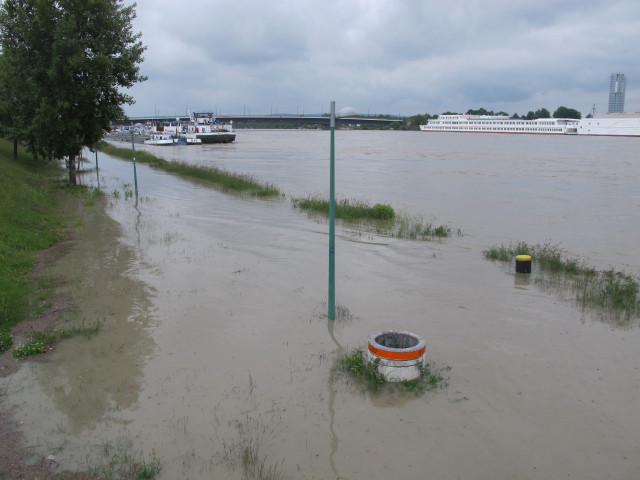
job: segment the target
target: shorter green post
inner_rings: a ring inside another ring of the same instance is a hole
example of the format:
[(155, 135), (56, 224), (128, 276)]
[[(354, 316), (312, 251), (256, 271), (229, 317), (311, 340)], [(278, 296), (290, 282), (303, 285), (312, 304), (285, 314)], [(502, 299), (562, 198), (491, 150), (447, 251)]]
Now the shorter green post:
[(98, 151), (97, 147), (93, 147), (95, 148), (95, 157), (96, 165), (97, 181), (98, 189), (100, 186), (99, 172), (98, 157)]
[(138, 198), (138, 192), (137, 177), (136, 166), (135, 153), (134, 130), (131, 131), (132, 145), (132, 153), (134, 172), (134, 184), (136, 199)]

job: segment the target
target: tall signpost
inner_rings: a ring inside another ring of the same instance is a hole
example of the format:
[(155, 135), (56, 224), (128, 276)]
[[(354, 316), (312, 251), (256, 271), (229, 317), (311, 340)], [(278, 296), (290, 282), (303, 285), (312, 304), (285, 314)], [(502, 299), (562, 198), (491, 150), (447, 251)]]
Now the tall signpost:
[(332, 100), (330, 110), (330, 187), (329, 210), (329, 274), (328, 297), (328, 317), (331, 321), (335, 319), (335, 164), (335, 101)]

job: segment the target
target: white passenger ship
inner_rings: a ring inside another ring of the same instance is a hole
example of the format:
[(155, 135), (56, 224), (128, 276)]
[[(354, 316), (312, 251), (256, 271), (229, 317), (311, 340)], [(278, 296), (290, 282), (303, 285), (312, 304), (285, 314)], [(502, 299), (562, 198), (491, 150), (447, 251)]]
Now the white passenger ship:
[(514, 119), (507, 116), (463, 115), (441, 115), (436, 119), (430, 119), (426, 125), (420, 125), (420, 130), (430, 132), (459, 132), (492, 133), (527, 134), (555, 134), (582, 135), (627, 136), (640, 137), (640, 114), (632, 113), (621, 113), (619, 114), (605, 114), (580, 120), (556, 118), (529, 120), (521, 119)]
[(441, 115), (436, 119), (429, 119), (428, 125), (420, 125), (421, 131), (444, 132), (465, 132), (488, 133), (545, 134), (576, 134), (579, 120), (575, 119), (558, 119), (554, 118), (533, 120), (515, 119), (505, 116), (471, 115)]

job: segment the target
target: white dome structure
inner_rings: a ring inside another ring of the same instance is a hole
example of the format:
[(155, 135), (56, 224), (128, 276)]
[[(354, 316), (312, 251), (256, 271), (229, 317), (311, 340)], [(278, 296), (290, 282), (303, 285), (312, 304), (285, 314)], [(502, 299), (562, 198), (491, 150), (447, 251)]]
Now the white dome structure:
[(351, 107), (342, 107), (336, 114), (337, 117), (346, 117), (357, 116), (358, 114), (357, 110), (355, 108)]

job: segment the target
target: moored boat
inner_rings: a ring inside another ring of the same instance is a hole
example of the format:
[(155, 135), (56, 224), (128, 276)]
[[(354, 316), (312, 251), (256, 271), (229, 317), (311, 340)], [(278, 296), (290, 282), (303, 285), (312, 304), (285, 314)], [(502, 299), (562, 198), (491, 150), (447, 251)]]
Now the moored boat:
[(156, 132), (152, 132), (147, 139), (144, 140), (144, 144), (151, 145), (161, 145), (165, 146), (174, 145), (176, 142), (172, 135), (168, 133)]
[(578, 119), (552, 118), (529, 120), (512, 118), (507, 116), (471, 115), (441, 115), (436, 119), (430, 119), (426, 125), (420, 125), (420, 130), (430, 132), (455, 132), (488, 133), (531, 134), (577, 134)]
[(202, 143), (230, 143), (234, 141), (236, 137), (232, 124), (228, 125), (218, 123), (214, 116), (210, 113), (190, 113), (191, 122), (187, 125), (183, 125), (184, 130), (183, 135), (192, 136), (201, 140)]
[(184, 123), (178, 118), (174, 121), (155, 124), (150, 127), (152, 134), (169, 134), (181, 145), (198, 145), (204, 143), (229, 143), (234, 141), (236, 137), (236, 133), (233, 128), (232, 124), (219, 124), (211, 113), (193, 113), (189, 112), (190, 121)]

